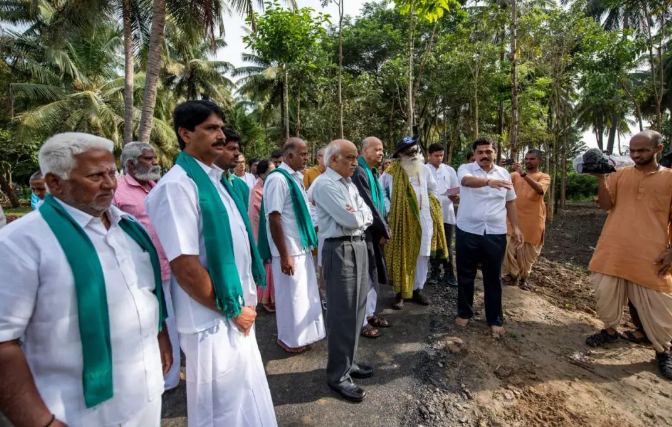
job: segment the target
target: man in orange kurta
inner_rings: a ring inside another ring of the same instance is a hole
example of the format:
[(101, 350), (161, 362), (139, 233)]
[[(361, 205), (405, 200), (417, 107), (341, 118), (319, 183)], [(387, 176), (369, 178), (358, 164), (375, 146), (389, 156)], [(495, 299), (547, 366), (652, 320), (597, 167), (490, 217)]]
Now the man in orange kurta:
[(525, 155), (525, 168), (524, 172), (518, 163), (514, 164), (511, 176), (513, 186), (517, 196), (516, 205), (520, 227), (524, 237), (524, 243), (522, 247), (516, 248), (512, 227), (507, 219), (507, 249), (502, 269), (505, 276), (503, 280), (505, 284), (514, 285), (518, 279), (522, 288), (527, 287), (526, 279), (530, 275), (533, 265), (541, 251), (544, 238), (546, 214), (546, 207), (544, 201), (544, 195), (550, 184), (550, 176), (539, 171), (539, 167), (542, 161), (542, 151), (533, 148)]
[(672, 380), (672, 356), (669, 351), (672, 332), (672, 253), (670, 242), (670, 227), (672, 215), (672, 171), (657, 165), (656, 156), (662, 149), (662, 137), (658, 132), (645, 131), (633, 136), (630, 142), (630, 156), (636, 165), (620, 169), (607, 178), (599, 174), (599, 204), (609, 213), (589, 267), (592, 273), (591, 282), (595, 290), (598, 315), (605, 324), (605, 329), (587, 338), (586, 343), (595, 347), (619, 340), (616, 329), (621, 321), (624, 307), (629, 299), (636, 309), (645, 333), (653, 345), (660, 370), (664, 377)]

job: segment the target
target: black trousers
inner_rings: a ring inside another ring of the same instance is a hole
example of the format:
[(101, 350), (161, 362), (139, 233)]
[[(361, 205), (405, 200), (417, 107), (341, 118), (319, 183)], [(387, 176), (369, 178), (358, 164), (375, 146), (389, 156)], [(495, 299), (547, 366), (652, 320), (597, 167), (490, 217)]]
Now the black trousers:
[(452, 244), (456, 226), (452, 224), (443, 223), (447, 243), (448, 247), (448, 258), (441, 262), (438, 259), (430, 258), (430, 263), (433, 270), (435, 274), (438, 274), (439, 265), (443, 265), (444, 271), (444, 275), (453, 276), (454, 274), (453, 260), (454, 256), (453, 246)]
[(458, 317), (469, 320), (473, 315), (474, 284), (478, 265), (480, 262), (483, 275), (486, 319), (489, 326), (503, 326), (501, 269), (506, 249), (506, 234), (496, 235), (479, 235), (463, 231), (457, 228), (456, 239), (456, 253), (458, 292)]

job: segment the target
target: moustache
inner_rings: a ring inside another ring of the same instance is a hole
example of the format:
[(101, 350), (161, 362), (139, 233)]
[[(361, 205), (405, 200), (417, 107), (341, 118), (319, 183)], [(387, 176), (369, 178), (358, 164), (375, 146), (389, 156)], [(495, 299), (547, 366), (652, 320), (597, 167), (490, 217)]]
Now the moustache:
[(215, 141), (212, 145), (213, 147), (218, 146), (224, 147), (226, 145), (226, 141), (224, 140), (217, 140), (219, 141)]

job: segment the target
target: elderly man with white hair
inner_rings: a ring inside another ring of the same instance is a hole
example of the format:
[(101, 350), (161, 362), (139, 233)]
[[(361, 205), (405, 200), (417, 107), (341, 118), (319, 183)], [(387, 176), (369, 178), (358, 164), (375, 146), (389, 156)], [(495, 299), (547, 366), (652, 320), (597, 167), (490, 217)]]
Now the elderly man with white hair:
[(327, 318), (328, 344), (327, 381), (329, 386), (347, 400), (361, 402), (367, 393), (353, 382), (353, 378), (367, 378), (373, 375), (373, 368), (355, 363), (361, 326), (364, 322), (369, 281), (368, 258), (365, 232), (373, 221), (372, 212), (360, 195), (356, 187), (350, 179), (358, 165), (358, 150), (352, 142), (345, 140), (336, 140), (328, 145), (325, 155), (326, 172), (314, 184), (315, 188), (314, 195), (317, 210), (320, 238), (324, 240), (322, 252), (324, 277), (327, 284), (327, 294), (328, 314)]
[(180, 377), (180, 350), (170, 289), (170, 283), (171, 273), (170, 264), (156, 232), (145, 209), (144, 201), (150, 191), (161, 177), (161, 169), (154, 149), (150, 144), (143, 142), (132, 142), (125, 145), (121, 154), (121, 166), (125, 174), (118, 181), (113, 203), (116, 207), (133, 216), (143, 225), (148, 232), (157, 251), (161, 268), (161, 278), (165, 297), (167, 304), (167, 315), (166, 324), (173, 352), (173, 365), (164, 378), (166, 390), (174, 389), (179, 385)]
[(106, 139), (82, 133), (64, 133), (49, 138), (39, 150), (39, 163), (49, 192), (40, 208), (0, 230), (0, 350), (0, 409), (16, 427), (39, 426), (62, 427), (93, 426), (160, 427), (163, 375), (172, 365), (172, 350), (163, 324), (165, 312), (158, 255), (145, 229), (133, 218), (111, 205), (117, 184), (113, 143)]

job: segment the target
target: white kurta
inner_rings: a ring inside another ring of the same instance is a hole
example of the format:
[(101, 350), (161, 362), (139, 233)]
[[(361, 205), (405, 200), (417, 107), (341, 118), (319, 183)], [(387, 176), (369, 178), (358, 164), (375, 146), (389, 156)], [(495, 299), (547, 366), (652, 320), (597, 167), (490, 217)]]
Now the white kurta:
[(437, 170), (433, 165), (429, 164), (426, 166), (431, 172), (437, 183), (436, 194), (442, 206), (443, 222), (446, 224), (450, 224), (454, 225), (456, 222), (456, 217), (453, 202), (444, 193), (451, 188), (460, 187), (456, 171), (452, 167), (442, 163)]
[(100, 220), (65, 204), (60, 203), (84, 230), (94, 246), (104, 273), (112, 349), (113, 397), (93, 408), (85, 408), (82, 381), (83, 361), (74, 278), (70, 267), (58, 241), (39, 211), (34, 211), (0, 230), (0, 342), (23, 339), (22, 347), (40, 395), (51, 412), (60, 420), (72, 427), (106, 426), (117, 425), (127, 426), (160, 427), (160, 400), (164, 386), (158, 340), (158, 303), (154, 293), (155, 279), (149, 255), (118, 226), (123, 213), (115, 207), (109, 209), (110, 229), (105, 229)]
[[(326, 335), (314, 263), (311, 253), (303, 248), (302, 245), (288, 183), (285, 177), (279, 173), (274, 173), (267, 178), (264, 185), (264, 204), (270, 248), (273, 256), (272, 264), (274, 283), (278, 339), (291, 348), (306, 346), (323, 339)], [(268, 218), (272, 212), (280, 212), (286, 246), (294, 263), (294, 276), (289, 276), (283, 273), (281, 269), (279, 252), (272, 238)], [(288, 171), (299, 187), (303, 190), (303, 176), (282, 163), (280, 167)], [(302, 191), (304, 201), (312, 213), (306, 193)]]
[[(236, 426), (251, 427), (275, 427), (277, 423), (270, 394), (254, 332), (246, 337), (238, 329), (232, 321), (222, 317), (221, 313), (208, 309), (189, 297), (172, 276), (173, 298), (180, 344), (186, 357), (187, 383), (188, 427)], [(146, 208), (169, 260), (173, 260), (182, 255), (198, 255), (200, 263), (207, 269), (207, 262), (197, 187), (181, 167), (176, 164), (161, 180), (145, 200)], [(256, 286), (252, 278), (250, 250), (248, 236), (242, 217), (231, 197), (219, 181), (224, 171), (214, 166), (210, 167), (198, 162), (217, 189), (228, 214), (234, 249), (235, 262), (240, 278), (245, 306), (256, 306)]]

